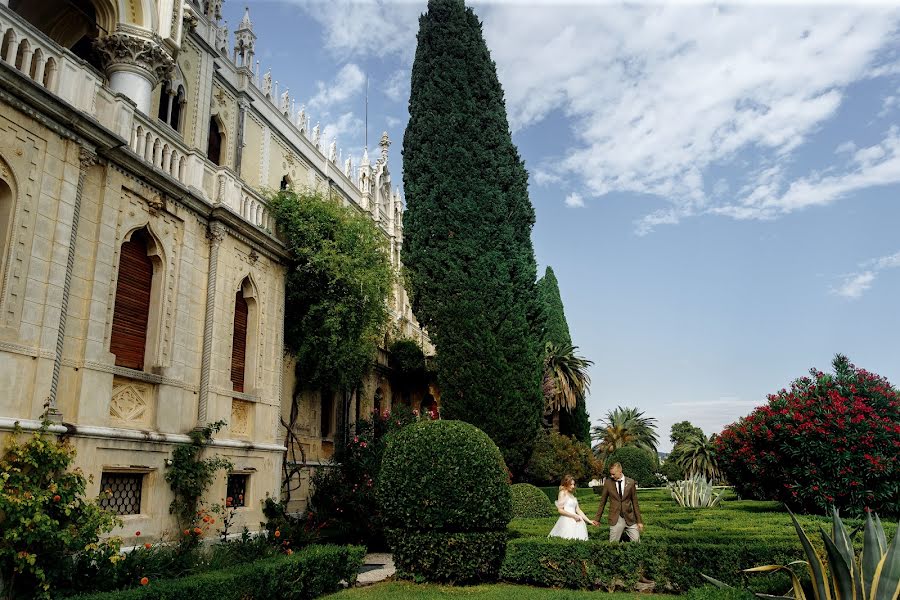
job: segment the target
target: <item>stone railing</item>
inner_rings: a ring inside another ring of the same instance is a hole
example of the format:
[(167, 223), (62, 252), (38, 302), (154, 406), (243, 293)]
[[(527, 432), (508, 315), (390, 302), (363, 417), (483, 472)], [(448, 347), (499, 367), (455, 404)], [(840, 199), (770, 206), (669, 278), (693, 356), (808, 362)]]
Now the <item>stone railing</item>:
[(134, 153), (158, 169), (168, 174), (180, 182), (187, 184), (187, 172), (188, 160), (192, 152), (171, 130), (167, 131), (167, 127), (136, 111), (134, 115), (130, 147)]
[(76, 108), (92, 114), (94, 110), (96, 95), (102, 85), (102, 78), (86, 63), (55, 43), (3, 4), (0, 4), (0, 41), (0, 59), (39, 85), (54, 93)]

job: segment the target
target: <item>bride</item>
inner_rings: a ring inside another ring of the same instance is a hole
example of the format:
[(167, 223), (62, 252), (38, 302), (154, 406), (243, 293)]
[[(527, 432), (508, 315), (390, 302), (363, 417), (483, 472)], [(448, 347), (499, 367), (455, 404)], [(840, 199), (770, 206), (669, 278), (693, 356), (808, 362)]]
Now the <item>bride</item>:
[(567, 539), (588, 540), (587, 523), (597, 526), (598, 522), (589, 519), (581, 510), (574, 493), (575, 487), (574, 477), (565, 474), (559, 487), (558, 499), (555, 504), (561, 516), (547, 537), (557, 537)]

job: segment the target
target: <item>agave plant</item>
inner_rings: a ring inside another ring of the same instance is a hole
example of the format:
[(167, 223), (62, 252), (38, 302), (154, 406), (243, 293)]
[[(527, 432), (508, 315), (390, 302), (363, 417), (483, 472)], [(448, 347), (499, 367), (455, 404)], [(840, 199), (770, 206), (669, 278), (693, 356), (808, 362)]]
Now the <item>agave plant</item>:
[[(867, 512), (863, 536), (863, 550), (857, 558), (848, 531), (834, 508), (831, 536), (820, 526), (827, 557), (827, 568), (819, 557), (793, 513), (789, 511), (792, 520), (808, 560), (792, 562), (788, 565), (768, 565), (745, 569), (744, 572), (765, 572), (786, 571), (791, 577), (793, 592), (792, 600), (807, 600), (799, 578), (791, 567), (798, 565), (807, 565), (815, 600), (897, 600), (900, 596), (900, 535), (895, 534), (889, 547), (881, 520)], [(731, 587), (726, 584), (703, 574), (705, 579), (720, 587)], [(762, 598), (773, 598), (763, 594), (756, 594)]]
[(672, 496), (680, 506), (690, 508), (711, 508), (716, 506), (720, 503), (723, 493), (714, 491), (712, 484), (703, 475), (696, 474), (690, 478), (667, 484), (667, 486)]

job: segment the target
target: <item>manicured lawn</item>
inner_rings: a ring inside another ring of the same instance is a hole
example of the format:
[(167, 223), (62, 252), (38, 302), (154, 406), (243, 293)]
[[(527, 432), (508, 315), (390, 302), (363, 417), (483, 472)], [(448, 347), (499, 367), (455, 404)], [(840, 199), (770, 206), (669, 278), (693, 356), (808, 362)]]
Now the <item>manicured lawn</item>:
[[(738, 500), (732, 491), (726, 490), (724, 501), (720, 506), (712, 509), (688, 509), (678, 506), (671, 498), (667, 490), (641, 490), (638, 497), (646, 529), (641, 539), (663, 541), (681, 539), (688, 537), (721, 543), (736, 542), (753, 538), (798, 540), (788, 513), (779, 502)], [(556, 521), (554, 517), (539, 519), (514, 519), (509, 526), (514, 535), (525, 537), (545, 537)], [(797, 518), (811, 538), (819, 539), (818, 524), (831, 530), (831, 519), (826, 517), (801, 515)], [(599, 505), (599, 496), (589, 489), (577, 489), (577, 494), (582, 510), (593, 519)], [(608, 539), (608, 507), (599, 527), (588, 526), (591, 539)], [(885, 519), (884, 524), (889, 540), (896, 528), (896, 523), (891, 519)], [(846, 523), (850, 527), (863, 524), (860, 520), (846, 519)], [(857, 536), (857, 542), (861, 543), (861, 536)]]
[[(590, 599), (615, 600), (635, 600), (659, 597), (635, 593), (611, 593), (550, 589), (504, 584), (485, 585), (462, 587), (435, 585), (423, 585), (406, 582), (386, 582), (370, 586), (350, 589), (325, 597), (330, 600), (350, 600), (360, 598), (368, 600), (422, 600), (452, 598), (471, 598), (477, 600), (586, 600)], [(676, 600), (678, 596), (666, 595), (664, 600)]]

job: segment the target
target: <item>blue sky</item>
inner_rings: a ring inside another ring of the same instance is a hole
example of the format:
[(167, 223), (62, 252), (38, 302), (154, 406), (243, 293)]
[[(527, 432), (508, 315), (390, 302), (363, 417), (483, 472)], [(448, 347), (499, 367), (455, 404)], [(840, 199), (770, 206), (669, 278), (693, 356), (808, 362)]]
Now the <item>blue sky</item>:
[[(827, 370), (835, 352), (847, 353), (854, 363), (900, 384), (900, 202), (900, 10), (884, 5), (673, 4), (473, 2), (505, 90), (513, 135), (530, 173), (530, 195), (538, 216), (532, 237), (540, 269), (551, 264), (557, 275), (575, 345), (594, 362), (588, 409), (595, 421), (614, 406), (637, 406), (658, 419), (666, 450), (670, 424), (687, 418), (711, 434), (744, 414), (812, 367)], [(374, 148), (383, 129), (392, 138), (391, 163), (398, 183), (418, 14), (425, 10), (426, 2), (249, 1), (261, 64), (312, 116), (357, 164), (364, 142), (364, 104), (367, 74), (369, 82), (369, 145)], [(227, 1), (223, 12), (233, 30), (245, 4)]]

